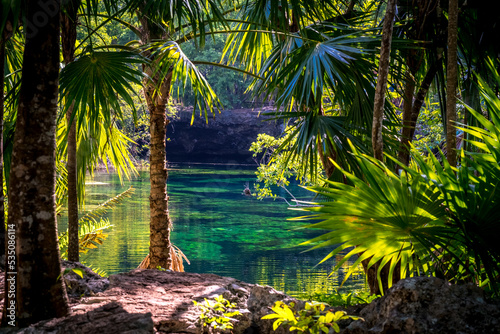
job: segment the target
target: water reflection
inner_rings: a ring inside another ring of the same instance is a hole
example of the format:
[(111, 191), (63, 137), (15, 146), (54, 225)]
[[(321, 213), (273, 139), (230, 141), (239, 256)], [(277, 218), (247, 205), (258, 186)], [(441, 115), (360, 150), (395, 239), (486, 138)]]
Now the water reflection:
[[(319, 250), (303, 253), (304, 248), (295, 247), (300, 243), (317, 235), (317, 231), (298, 229), (302, 223), (285, 220), (301, 214), (287, 209), (287, 205), (282, 201), (265, 200), (259, 201), (252, 197), (242, 195), (245, 182), (254, 183), (254, 169), (243, 169), (232, 166), (218, 166), (202, 167), (178, 168), (170, 171), (168, 185), (170, 199), (169, 208), (174, 225), (172, 242), (184, 252), (192, 263), (184, 269), (189, 272), (210, 273), (233, 277), (247, 282), (268, 285), (291, 294), (322, 292), (331, 292), (340, 285), (347, 271), (347, 264), (329, 277), (334, 265), (333, 260), (317, 266), (328, 250)], [(147, 172), (142, 172), (140, 177), (121, 185), (116, 175), (101, 174), (90, 180), (86, 188), (87, 193), (86, 208), (89, 209), (118, 194), (132, 185), (135, 189), (134, 197), (107, 215), (113, 225), (105, 244), (83, 256), (83, 260), (111, 274), (134, 269), (148, 253), (149, 227), (149, 180)], [(364, 278), (360, 271), (345, 283), (346, 289), (360, 289), (364, 287)], [(311, 194), (293, 185), (290, 189), (298, 199), (310, 199)], [(59, 225), (64, 229), (64, 216)]]

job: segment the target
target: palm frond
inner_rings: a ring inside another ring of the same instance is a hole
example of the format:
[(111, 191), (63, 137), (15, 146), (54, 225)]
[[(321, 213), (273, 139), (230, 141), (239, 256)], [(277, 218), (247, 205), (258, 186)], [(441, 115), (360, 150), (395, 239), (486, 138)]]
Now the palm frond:
[[(108, 212), (128, 198), (130, 198), (134, 191), (134, 188), (130, 187), (129, 189), (99, 205), (79, 219), (79, 230), (78, 234), (79, 238), (79, 252), (85, 254), (91, 249), (95, 249), (105, 241), (108, 235), (104, 231), (112, 226), (108, 219), (103, 217)], [(65, 232), (59, 234), (59, 247), (62, 259), (67, 259), (68, 235), (67, 229)]]
[[(363, 173), (364, 179), (359, 178), (337, 166), (349, 180), (351, 184), (326, 181), (329, 187), (314, 187), (309, 189), (331, 200), (319, 203), (318, 206), (298, 209), (309, 212), (313, 215), (297, 218), (301, 220), (321, 220), (305, 228), (328, 230), (328, 232), (303, 244), (313, 245), (312, 249), (336, 247), (321, 261), (325, 261), (345, 250), (350, 250), (336, 266), (335, 271), (346, 261), (354, 255), (359, 255), (355, 265), (365, 259), (370, 259), (369, 267), (381, 260), (382, 264), (389, 263), (392, 273), (397, 266), (401, 266), (400, 274), (401, 278), (414, 275), (417, 271), (431, 273), (435, 270), (431, 264), (435, 257), (433, 252), (439, 249), (446, 249), (448, 242), (456, 232), (445, 227), (446, 217), (445, 209), (441, 204), (445, 201), (440, 198), (440, 192), (434, 187), (430, 186), (424, 177), (417, 175), (404, 174), (400, 176), (384, 165), (371, 157), (357, 153), (355, 148), (351, 146), (355, 160)], [(348, 278), (352, 270), (349, 270), (344, 281)]]
[[(195, 112), (199, 109), (204, 115), (206, 120), (208, 120), (208, 112), (214, 113), (222, 108), (221, 104), (215, 93), (203, 75), (198, 69), (196, 65), (191, 62), (176, 42), (168, 41), (168, 42), (157, 44), (153, 46), (154, 52), (152, 56), (155, 61), (158, 65), (157, 71), (154, 76), (158, 75), (162, 78), (168, 77), (171, 72), (173, 82), (177, 82), (177, 94), (182, 95), (189, 85), (193, 91), (194, 95), (194, 105), (191, 123), (194, 121)], [(163, 83), (160, 80), (158, 87)]]
[(146, 63), (145, 59), (136, 53), (125, 51), (92, 51), (81, 56), (62, 69), (60, 76), (60, 88), (61, 96), (66, 102), (61, 115), (65, 115), (66, 111), (71, 105), (71, 101), (75, 101), (74, 114), (71, 119), (78, 119), (77, 125), (81, 128), (85, 117), (89, 117), (91, 127), (97, 130), (99, 121), (104, 121), (106, 125), (111, 126), (113, 113), (122, 119), (122, 101), (135, 112), (135, 106), (131, 94), (134, 90), (131, 83), (141, 85), (142, 71), (131, 66)]
[(127, 199), (131, 197), (135, 190), (132, 186), (125, 191), (109, 199), (81, 217), (79, 220), (80, 222), (93, 221), (101, 218), (111, 210), (115, 208), (115, 207), (119, 205)]

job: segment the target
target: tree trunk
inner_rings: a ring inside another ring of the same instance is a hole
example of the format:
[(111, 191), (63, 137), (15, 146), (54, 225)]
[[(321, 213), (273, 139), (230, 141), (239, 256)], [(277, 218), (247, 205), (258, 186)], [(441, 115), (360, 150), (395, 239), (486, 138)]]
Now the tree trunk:
[(447, 66), (446, 109), (446, 136), (447, 158), (449, 164), (453, 167), (457, 165), (456, 142), (456, 136), (455, 123), (457, 119), (456, 110), (456, 99), (457, 77), (458, 68), (457, 63), (457, 41), (458, 19), (458, 0), (449, 0), (448, 21), (448, 62)]
[[(68, 315), (68, 301), (61, 273), (60, 257), (58, 245), (55, 204), (55, 159), (56, 139), (55, 135), (57, 114), (59, 63), (59, 1), (53, 0), (48, 4), (41, 1), (30, 0), (27, 4), (27, 25), (25, 29), (27, 35), (23, 59), (22, 79), (17, 120), (13, 146), (10, 180), (8, 230), (8, 265), (6, 269), (4, 315), (2, 324), (15, 325), (23, 327), (42, 320)], [(42, 15), (46, 24), (37, 25)], [(11, 258), (11, 247), (15, 245), (15, 255)]]
[[(158, 267), (170, 269), (172, 265), (170, 236), (171, 226), (171, 222), (168, 209), (168, 199), (166, 185), (168, 174), (166, 166), (166, 127), (168, 123), (166, 116), (166, 108), (170, 94), (170, 88), (172, 76), (171, 72), (164, 79), (154, 74), (154, 59), (152, 59), (152, 64), (145, 66), (144, 70), (148, 77), (144, 80), (143, 89), (150, 116), (150, 181), (151, 185), (150, 196), (150, 248), (148, 268), (153, 269)], [(142, 34), (141, 40), (145, 44), (151, 41), (162, 37), (160, 32), (153, 31), (152, 26), (147, 18), (141, 18)], [(155, 89), (160, 86), (159, 90)]]
[[(79, 230), (78, 217), (78, 189), (77, 166), (77, 149), (76, 126), (76, 119), (71, 122), (71, 118), (74, 108), (74, 102), (65, 100), (65, 103), (71, 103), (66, 115), (67, 122), (67, 126), (69, 130), (67, 140), (67, 161), (66, 165), (68, 182), (67, 186), (68, 190), (68, 260), (78, 262), (79, 260), (79, 239), (78, 234)], [(68, 2), (65, 6), (65, 11), (61, 13), (61, 37), (63, 57), (66, 66), (74, 60), (75, 46), (77, 35), (76, 29), (77, 25), (77, 10), (81, 3), (81, 0), (75, 0)]]
[(412, 140), (411, 131), (414, 126), (412, 122), (412, 117), (413, 101), (415, 86), (414, 76), (408, 70), (408, 76), (405, 87), (404, 94), (403, 114), (401, 139), (400, 146), (398, 154), (398, 160), (407, 166), (409, 163), (409, 144)]
[(76, 127), (75, 125), (76, 119), (70, 124), (72, 114), (74, 109), (74, 101), (67, 111), (66, 117), (69, 130), (67, 141), (67, 161), (66, 165), (68, 182), (67, 181), (68, 201), (68, 260), (70, 261), (79, 262), (79, 228), (78, 205), (78, 188), (77, 165), (77, 150)]
[[(385, 95), (388, 77), (392, 36), (396, 5), (396, 0), (389, 0), (387, 6), (383, 28), (378, 74), (375, 96), (373, 116), (372, 139), (372, 145), (374, 153), (374, 157), (383, 162), (383, 141), (382, 132), (384, 111)], [(375, 263), (370, 270), (367, 267), (369, 260), (364, 260), (363, 264), (371, 294), (379, 294), (378, 280), (376, 274), (379, 263)], [(384, 277), (382, 277), (383, 283), (386, 283)]]
[[(403, 121), (402, 142), (398, 154), (398, 160), (408, 166), (410, 160), (409, 145), (412, 141), (415, 133), (415, 128), (421, 109), (430, 86), (436, 75), (438, 70), (439, 58), (436, 64), (431, 65), (426, 74), (412, 104), (409, 119), (404, 114)], [(404, 113), (408, 112), (405, 107)]]
[(382, 36), (378, 75), (375, 96), (373, 116), (372, 139), (372, 144), (375, 158), (383, 161), (383, 142), (382, 131), (384, 111), (385, 95), (388, 75), (393, 28), (396, 6), (396, 0), (389, 0), (387, 6), (384, 22)]

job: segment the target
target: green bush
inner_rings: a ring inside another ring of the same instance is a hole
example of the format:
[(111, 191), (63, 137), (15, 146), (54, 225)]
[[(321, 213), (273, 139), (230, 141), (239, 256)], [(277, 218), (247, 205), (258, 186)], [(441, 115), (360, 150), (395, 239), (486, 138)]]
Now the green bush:
[[(466, 133), (466, 138), (475, 152), (460, 151), (461, 165), (457, 167), (449, 165), (444, 157), (440, 161), (431, 154), (426, 159), (416, 149), (412, 150), (413, 161), (410, 167), (402, 166), (402, 174), (397, 173), (379, 161), (360, 153), (351, 145), (352, 152), (364, 177), (357, 177), (336, 165), (344, 174), (349, 184), (326, 181), (327, 185), (309, 188), (328, 200), (316, 203), (313, 207), (299, 208), (311, 214), (297, 219), (317, 221), (306, 228), (321, 229), (327, 233), (305, 243), (311, 245), (313, 249), (323, 247), (334, 248), (322, 261), (327, 260), (345, 250), (349, 252), (336, 264), (335, 271), (352, 256), (358, 256), (344, 280), (348, 278), (354, 268), (363, 260), (369, 260), (368, 267), (380, 262), (378, 273), (378, 283), (382, 291), (381, 268), (388, 264), (390, 268), (388, 277), (384, 277), (390, 287), (394, 277), (403, 278), (419, 275), (441, 275), (454, 282), (470, 282), (492, 289), (498, 293), (498, 283), (500, 275), (500, 248), (497, 241), (500, 230), (500, 100), (492, 89), (480, 80), (480, 91), (490, 119), (484, 117), (480, 111), (469, 110), (482, 127), (458, 127)], [(500, 75), (494, 71), (495, 79), (500, 83)]]
[(215, 302), (212, 302), (205, 298), (204, 302), (200, 303), (193, 301), (194, 305), (198, 306), (201, 311), (199, 320), (203, 327), (203, 328), (208, 327), (214, 329), (225, 330), (229, 329), (233, 329), (233, 322), (238, 321), (232, 317), (242, 314), (237, 310), (233, 310), (236, 306), (236, 304), (224, 299), (222, 295), (218, 295), (220, 296), (215, 297)]
[(360, 318), (347, 315), (342, 311), (325, 310), (327, 306), (323, 303), (316, 302), (306, 303), (305, 308), (298, 311), (294, 310), (295, 303), (290, 303), (290, 306), (278, 300), (272, 308), (274, 313), (269, 314), (261, 318), (264, 319), (276, 319), (273, 324), (273, 328), (274, 332), (280, 325), (288, 326), (290, 331), (296, 331), (299, 333), (309, 333), (314, 334), (323, 332), (327, 334), (332, 327), (337, 334), (340, 330), (340, 329), (337, 323), (339, 320), (348, 319), (356, 320)]

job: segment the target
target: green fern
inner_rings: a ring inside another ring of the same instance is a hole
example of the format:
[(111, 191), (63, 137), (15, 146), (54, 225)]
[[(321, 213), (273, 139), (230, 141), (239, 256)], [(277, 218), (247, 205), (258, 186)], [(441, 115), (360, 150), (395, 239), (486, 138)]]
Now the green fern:
[[(130, 198), (134, 191), (133, 187), (130, 188), (118, 195), (106, 201), (87, 213), (79, 219), (79, 252), (85, 254), (91, 249), (95, 249), (102, 245), (108, 235), (104, 231), (112, 226), (108, 219), (102, 217), (108, 212), (128, 198)], [(67, 259), (68, 235), (67, 230), (59, 235), (59, 247), (62, 259)]]

